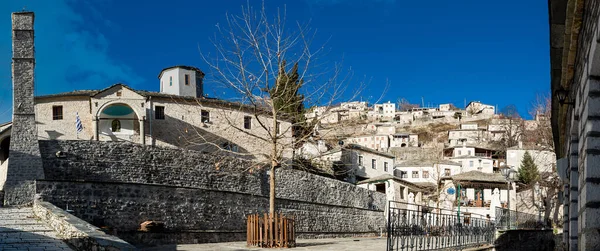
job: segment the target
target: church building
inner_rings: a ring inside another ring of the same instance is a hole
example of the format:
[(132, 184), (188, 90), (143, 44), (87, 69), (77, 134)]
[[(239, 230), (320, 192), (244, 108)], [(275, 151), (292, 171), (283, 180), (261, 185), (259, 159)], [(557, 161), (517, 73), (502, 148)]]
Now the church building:
[[(291, 123), (284, 121), (277, 123), (279, 128), (269, 128), (273, 124), (267, 113), (259, 116), (254, 107), (205, 96), (203, 92), (203, 82), (204, 74), (199, 68), (188, 66), (172, 66), (162, 70), (159, 75), (160, 92), (152, 92), (133, 89), (124, 84), (118, 83), (101, 90), (81, 90), (35, 97), (35, 113), (38, 139), (43, 140), (78, 140), (127, 141), (144, 145), (177, 147), (207, 152), (219, 150), (227, 150), (252, 159), (263, 159), (269, 154), (270, 148), (264, 146), (270, 142), (260, 139), (269, 139), (269, 131), (274, 131), (283, 136), (280, 142), (284, 144), (291, 143)], [(7, 160), (11, 123), (0, 124), (0, 163)]]

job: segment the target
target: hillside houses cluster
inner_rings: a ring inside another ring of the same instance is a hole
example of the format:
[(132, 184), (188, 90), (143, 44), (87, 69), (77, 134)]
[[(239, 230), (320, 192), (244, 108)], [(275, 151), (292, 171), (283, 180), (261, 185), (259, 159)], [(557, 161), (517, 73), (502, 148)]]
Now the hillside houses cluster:
[(480, 101), (473, 101), (468, 103), (464, 109), (460, 109), (449, 103), (441, 104), (437, 107), (414, 107), (403, 110), (398, 108), (397, 104), (389, 101), (385, 103), (377, 104), (369, 106), (368, 102), (362, 101), (354, 101), (350, 102), (343, 102), (337, 105), (313, 107), (306, 115), (307, 118), (319, 120), (322, 124), (329, 124), (338, 123), (346, 121), (374, 121), (391, 122), (402, 125), (408, 125), (426, 122), (457, 122), (465, 119), (468, 120), (489, 118), (496, 114), (496, 110), (494, 106), (481, 103)]
[[(449, 104), (441, 105), (437, 108), (416, 108), (406, 111), (398, 111), (395, 104), (391, 102), (369, 106), (364, 102), (343, 103), (331, 109), (329, 115), (324, 117), (326, 108), (318, 108), (324, 113), (316, 114), (309, 114), (308, 118), (317, 118), (330, 127), (352, 125), (364, 123), (360, 130), (352, 135), (338, 139), (337, 145), (328, 148), (322, 141), (320, 151), (314, 151), (306, 157), (314, 159), (316, 163), (327, 165), (336, 165), (335, 169), (342, 172), (348, 181), (375, 190), (387, 193), (390, 200), (433, 205), (451, 209), (460, 204), (463, 212), (494, 216), (495, 207), (509, 207), (514, 210), (519, 207), (516, 184), (509, 185), (500, 170), (507, 167), (517, 173), (524, 153), (528, 151), (536, 157), (535, 162), (542, 171), (551, 171), (555, 163), (551, 150), (522, 145), (524, 130), (534, 130), (543, 116), (535, 116), (534, 120), (525, 121), (508, 118), (495, 114), (495, 107), (478, 102), (470, 102), (462, 111)], [(419, 121), (434, 121), (440, 118), (455, 122), (453, 127), (443, 132), (443, 140), (425, 142), (419, 138), (419, 134), (406, 129), (420, 126)], [(423, 153), (406, 157), (397, 153), (405, 150)], [(354, 123), (345, 123), (346, 119)], [(300, 151), (300, 157), (305, 152)]]

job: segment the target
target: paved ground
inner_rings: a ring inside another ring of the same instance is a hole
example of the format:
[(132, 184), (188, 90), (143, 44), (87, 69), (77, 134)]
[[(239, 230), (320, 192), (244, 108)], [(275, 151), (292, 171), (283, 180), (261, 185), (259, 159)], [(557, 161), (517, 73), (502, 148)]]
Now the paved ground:
[[(386, 250), (386, 238), (337, 238), (335, 239), (301, 239), (297, 240), (297, 247), (289, 250), (300, 251), (312, 250), (327, 251), (379, 251)], [(169, 245), (144, 250), (153, 251), (163, 250), (168, 251), (172, 250), (189, 251), (243, 251), (266, 250), (278, 250), (274, 249), (250, 248), (246, 246), (246, 242), (228, 242), (224, 243), (196, 244)]]
[(24, 250), (33, 251), (33, 250), (54, 251), (73, 250), (60, 240), (52, 229), (37, 220), (34, 216), (31, 208), (0, 208), (0, 251)]

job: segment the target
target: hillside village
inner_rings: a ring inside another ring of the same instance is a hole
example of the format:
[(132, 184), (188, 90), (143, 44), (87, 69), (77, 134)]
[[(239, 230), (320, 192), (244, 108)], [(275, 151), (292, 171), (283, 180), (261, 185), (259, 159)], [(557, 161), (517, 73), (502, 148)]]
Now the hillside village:
[[(448, 193), (456, 190), (456, 185), (463, 184), (461, 201), (463, 210), (483, 215), (494, 215), (493, 209), (498, 206), (509, 207), (508, 197), (512, 197), (510, 208), (537, 214), (540, 206), (520, 203), (522, 196), (531, 196), (531, 186), (517, 182), (507, 195), (507, 180), (500, 172), (507, 167), (518, 174), (525, 151), (531, 155), (539, 171), (547, 176), (553, 176), (556, 163), (552, 147), (552, 141), (547, 111), (544, 107), (537, 107), (532, 120), (524, 120), (514, 111), (498, 112), (494, 106), (477, 101), (471, 101), (462, 110), (451, 104), (442, 104), (434, 108), (412, 107), (402, 110), (393, 102), (370, 105), (366, 102), (343, 102), (333, 107), (314, 107), (305, 116), (320, 122), (311, 140), (305, 143), (298, 151), (299, 158), (305, 158), (314, 165), (310, 169), (388, 194), (390, 200), (429, 205), (453, 209), (457, 206), (457, 198)], [(390, 195), (390, 187), (385, 185), (391, 180), (396, 182), (403, 192)], [(544, 198), (549, 211), (556, 212), (556, 198)]]

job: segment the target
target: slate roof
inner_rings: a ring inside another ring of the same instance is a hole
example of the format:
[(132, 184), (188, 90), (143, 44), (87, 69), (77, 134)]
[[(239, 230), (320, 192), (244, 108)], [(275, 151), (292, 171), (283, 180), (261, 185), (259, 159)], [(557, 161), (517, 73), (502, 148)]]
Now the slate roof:
[(172, 66), (162, 69), (159, 74), (158, 76), (159, 80), (161, 76), (164, 71), (169, 70), (175, 68), (181, 68), (187, 70), (195, 71), (200, 73), (202, 76), (206, 76), (205, 75), (199, 68), (191, 66), (181, 65), (174, 65), (176, 66)]
[(485, 182), (492, 183), (506, 183), (506, 179), (501, 174), (497, 173), (485, 173), (478, 171), (470, 171), (451, 176), (451, 179), (455, 181)]
[(0, 124), (0, 134), (3, 133), (8, 130), (12, 127), (12, 121), (7, 122), (2, 124)]
[(430, 167), (434, 165), (432, 164), (437, 164), (450, 165), (461, 166), (461, 164), (453, 161), (447, 160), (406, 160), (396, 164), (395, 167)]
[(387, 153), (382, 152), (369, 148), (365, 147), (355, 144), (349, 144), (345, 146), (345, 148), (350, 149), (360, 150), (363, 151), (379, 155), (391, 158), (395, 158), (395, 156)]
[(385, 174), (371, 178), (358, 182), (357, 183), (357, 184), (376, 183), (374, 182), (386, 181), (391, 179), (416, 190), (421, 191), (423, 190), (423, 187), (417, 185), (411, 182), (402, 179), (393, 175), (389, 174)]

